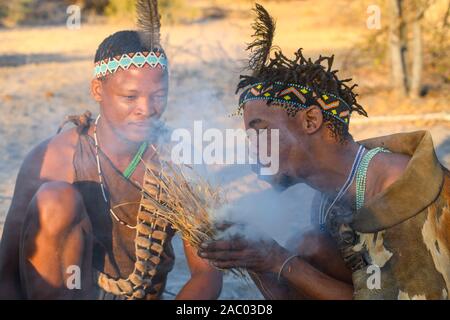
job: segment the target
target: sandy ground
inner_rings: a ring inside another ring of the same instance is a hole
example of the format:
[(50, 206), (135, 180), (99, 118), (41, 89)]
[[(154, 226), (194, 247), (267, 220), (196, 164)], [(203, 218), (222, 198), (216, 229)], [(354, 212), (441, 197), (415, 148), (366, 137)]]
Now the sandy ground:
[[(96, 113), (98, 109), (89, 94), (89, 83), (92, 72), (92, 61), (96, 47), (105, 36), (131, 25), (83, 25), (81, 29), (72, 31), (62, 27), (22, 28), (11, 30), (0, 30), (0, 90), (0, 231), (10, 203), (19, 166), (30, 149), (40, 141), (54, 134), (64, 115), (81, 113), (88, 109)], [(194, 120), (206, 120), (210, 127), (233, 128), (242, 127), (240, 119), (226, 116), (235, 110), (236, 98), (233, 93), (245, 56), (243, 49), (251, 33), (248, 14), (241, 14), (222, 20), (206, 22), (185, 26), (168, 27), (163, 29), (165, 47), (171, 60), (171, 77), (169, 106), (164, 118), (172, 127), (191, 127)], [(354, 40), (366, 32), (363, 27), (330, 27), (330, 22), (326, 23), (324, 17), (314, 22), (310, 14), (296, 20), (286, 15), (290, 5), (304, 5), (305, 1), (294, 1), (280, 7), (271, 3), (272, 13), (279, 17), (277, 43), (289, 53), (299, 46), (304, 47), (307, 54), (336, 52), (338, 63), (342, 60), (342, 53), (349, 49)], [(358, 139), (398, 132), (423, 129), (430, 130), (433, 136), (438, 156), (446, 166), (450, 168), (450, 126), (448, 121), (396, 121), (387, 124), (361, 121), (351, 126), (351, 132)], [(304, 186), (297, 186), (276, 197), (277, 201), (295, 198), (297, 202), (284, 207), (283, 211), (265, 220), (272, 222), (268, 231), (282, 243), (287, 239), (285, 230), (294, 231), (307, 224), (307, 210), (313, 192)], [(257, 181), (247, 168), (235, 167), (214, 168), (223, 188), (230, 190), (230, 199), (251, 201), (267, 198), (267, 186)], [(255, 287), (240, 280), (227, 276), (221, 298), (239, 299), (261, 298)], [(188, 272), (182, 252), (180, 239), (175, 239), (175, 245), (178, 257), (175, 269), (169, 277), (168, 291), (176, 293), (188, 277)], [(395, 103), (377, 96), (361, 100), (370, 114), (380, 115), (391, 109), (395, 113), (403, 113), (394, 108)], [(430, 112), (450, 112), (449, 108), (435, 103)], [(358, 76), (363, 84), (371, 85), (368, 79)], [(353, 24), (364, 24), (363, 19), (354, 19)], [(417, 113), (417, 108), (410, 108), (412, 113)]]

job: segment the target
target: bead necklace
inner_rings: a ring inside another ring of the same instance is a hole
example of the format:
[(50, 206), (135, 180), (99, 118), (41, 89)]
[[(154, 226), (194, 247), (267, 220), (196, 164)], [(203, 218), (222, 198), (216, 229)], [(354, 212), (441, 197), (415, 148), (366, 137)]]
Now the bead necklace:
[(324, 203), (322, 203), (320, 212), (321, 210), (319, 225), (324, 226), (326, 222), (326, 219), (333, 206), (344, 196), (350, 187), (353, 182), (354, 181), (357, 169), (359, 166), (363, 156), (365, 150), (364, 146), (360, 145), (354, 160), (350, 171), (345, 182), (340, 189), (338, 193), (325, 212)]
[(378, 147), (373, 149), (369, 150), (362, 160), (358, 168), (356, 176), (356, 211), (362, 208), (364, 204), (366, 187), (367, 175), (368, 167), (373, 157), (377, 154), (381, 152), (391, 152), (383, 147)]
[[(101, 168), (99, 156), (99, 148), (97, 134), (97, 126), (101, 115), (98, 115), (95, 121), (94, 126), (94, 130), (95, 152), (98, 176), (101, 188), (103, 198), (106, 204), (109, 205), (105, 190), (103, 174)], [(142, 156), (145, 152), (147, 148), (148, 144), (147, 142), (143, 142), (140, 147), (137, 153), (123, 174), (126, 179), (130, 177), (137, 167)], [(109, 211), (113, 218), (119, 223), (131, 229), (136, 229), (136, 226), (133, 226), (120, 219), (115, 213), (110, 206)]]

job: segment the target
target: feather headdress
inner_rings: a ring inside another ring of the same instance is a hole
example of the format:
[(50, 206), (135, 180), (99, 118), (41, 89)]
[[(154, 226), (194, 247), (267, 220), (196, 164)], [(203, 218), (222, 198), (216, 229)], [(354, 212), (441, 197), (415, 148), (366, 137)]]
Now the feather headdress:
[(256, 14), (256, 19), (252, 26), (255, 32), (252, 37), (255, 37), (254, 41), (249, 44), (247, 48), (251, 53), (249, 59), (249, 68), (254, 71), (254, 75), (257, 75), (265, 65), (268, 60), (272, 46), (273, 39), (275, 31), (275, 21), (261, 4), (256, 4), (256, 6), (253, 10)]
[(137, 0), (136, 2), (137, 24), (142, 44), (147, 47), (150, 51), (159, 50), (161, 49), (160, 40), (160, 31), (161, 25), (160, 16), (158, 10), (158, 5), (157, 0)]
[[(271, 58), (271, 51), (276, 48), (272, 45), (275, 31), (275, 21), (259, 3), (253, 11), (257, 14), (255, 21), (252, 25), (254, 32), (253, 36), (254, 40), (246, 47), (250, 52), (248, 67), (252, 74), (240, 75), (240, 80), (237, 86), (236, 93), (243, 89), (240, 96), (237, 114), (241, 113), (245, 104), (250, 101), (257, 100), (266, 100), (268, 105), (275, 104), (284, 107), (290, 116), (295, 116), (299, 110), (307, 108), (312, 105), (321, 107), (325, 121), (331, 123), (330, 128), (336, 136), (343, 139), (348, 133), (348, 127), (351, 113), (355, 111), (362, 115), (367, 116), (366, 110), (356, 101), (357, 94), (353, 90), (357, 85), (348, 86), (346, 83), (352, 79), (339, 79), (337, 75), (338, 70), (332, 70), (334, 56), (320, 56), (317, 60), (307, 59), (303, 56), (302, 49), (297, 50), (293, 59), (286, 57), (278, 47)], [(323, 66), (324, 60), (328, 64)]]

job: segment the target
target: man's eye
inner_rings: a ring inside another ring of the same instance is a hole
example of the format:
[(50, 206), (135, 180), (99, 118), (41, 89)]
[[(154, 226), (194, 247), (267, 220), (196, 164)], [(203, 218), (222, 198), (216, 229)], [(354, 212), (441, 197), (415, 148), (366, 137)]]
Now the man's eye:
[(128, 96), (126, 96), (124, 97), (128, 100), (135, 100), (136, 98), (136, 96), (132, 95)]

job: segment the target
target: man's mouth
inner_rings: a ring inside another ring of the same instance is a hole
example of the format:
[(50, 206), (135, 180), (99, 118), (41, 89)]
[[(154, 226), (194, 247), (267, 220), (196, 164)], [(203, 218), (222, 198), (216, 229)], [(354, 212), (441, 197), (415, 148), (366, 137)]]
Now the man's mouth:
[(150, 121), (141, 121), (139, 122), (130, 122), (129, 125), (142, 129), (149, 129), (152, 125)]
[(272, 175), (260, 175), (261, 165), (256, 164), (252, 164), (254, 165), (251, 165), (252, 171), (258, 175), (258, 179), (265, 181), (272, 185), (273, 186), (275, 190), (282, 191), (295, 184), (298, 183), (302, 182), (302, 181), (295, 179), (284, 174)]
[(127, 123), (132, 132), (140, 136), (144, 136), (150, 141), (158, 141), (159, 137), (165, 134), (164, 128), (164, 123), (158, 119), (153, 118), (148, 120), (140, 121), (134, 121)]

